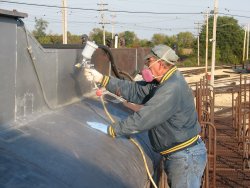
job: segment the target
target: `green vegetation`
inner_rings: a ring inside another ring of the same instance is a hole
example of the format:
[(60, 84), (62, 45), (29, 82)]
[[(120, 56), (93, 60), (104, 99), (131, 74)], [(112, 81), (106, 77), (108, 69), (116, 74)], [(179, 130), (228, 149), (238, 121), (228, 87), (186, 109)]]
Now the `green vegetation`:
[[(237, 20), (231, 17), (228, 17), (224, 16), (222, 17), (218, 17), (217, 24), (217, 30), (216, 51), (216, 62), (226, 64), (237, 64), (241, 63), (242, 56), (242, 52), (244, 36), (244, 30), (239, 25)], [(202, 28), (200, 35), (200, 51), (201, 57), (205, 57), (205, 49), (206, 31), (206, 27), (205, 24)], [(209, 19), (209, 39), (212, 39), (212, 37), (213, 17), (211, 16)], [(213, 43), (209, 42), (209, 47), (208, 52), (209, 58), (211, 58), (212, 44)]]
[[(181, 58), (181, 66), (197, 66), (197, 39), (192, 33), (188, 32), (181, 32), (176, 35), (169, 36), (165, 34), (161, 33), (155, 33), (150, 40), (144, 39), (139, 39), (136, 34), (132, 31), (125, 31), (118, 34), (119, 38), (119, 46), (128, 48), (145, 47), (151, 47), (158, 44), (165, 44), (175, 49)], [(243, 28), (239, 25), (237, 20), (231, 17), (223, 16), (218, 18), (217, 24), (216, 57), (216, 64), (229, 64), (227, 65), (237, 64), (241, 63), (243, 42), (244, 36), (244, 32)], [(54, 34), (46, 34), (46, 30), (49, 23), (41, 18), (37, 20), (35, 17), (35, 22), (36, 22), (33, 34), (38, 41), (42, 44), (62, 44), (62, 35)], [(204, 24), (199, 35), (200, 35), (200, 64), (204, 66), (205, 58), (206, 34), (206, 25)], [(89, 40), (95, 41), (96, 43), (101, 44), (103, 43), (103, 30), (99, 28), (94, 28), (89, 34)], [(81, 44), (82, 40), (80, 35), (73, 35), (68, 31), (68, 44)], [(106, 31), (105, 34), (106, 40), (106, 44), (111, 47), (113, 46), (112, 33)], [(209, 17), (209, 39), (212, 38), (213, 16)], [(209, 58), (209, 62), (211, 62), (212, 43), (209, 41), (209, 47), (208, 52)]]
[(35, 18), (35, 30), (33, 31), (33, 35), (37, 38), (41, 37), (45, 37), (46, 35), (46, 30), (48, 26), (48, 22), (44, 20), (41, 18), (39, 19)]

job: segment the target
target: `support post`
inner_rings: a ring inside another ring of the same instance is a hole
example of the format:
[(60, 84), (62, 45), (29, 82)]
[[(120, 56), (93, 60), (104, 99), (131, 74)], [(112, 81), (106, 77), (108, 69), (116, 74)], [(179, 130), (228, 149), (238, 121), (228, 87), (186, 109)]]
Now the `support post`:
[(211, 70), (211, 80), (210, 82), (211, 86), (214, 86), (214, 80), (215, 64), (216, 48), (216, 38), (217, 22), (218, 6), (218, 0), (214, 0), (214, 16), (213, 31), (212, 49), (212, 55)]

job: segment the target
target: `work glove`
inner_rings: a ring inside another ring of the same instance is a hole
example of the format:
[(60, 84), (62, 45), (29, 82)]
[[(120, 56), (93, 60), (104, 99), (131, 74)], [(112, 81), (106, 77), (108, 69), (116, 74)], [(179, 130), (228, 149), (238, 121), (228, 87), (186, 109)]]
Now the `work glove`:
[(84, 70), (84, 74), (87, 80), (92, 82), (93, 81), (97, 83), (101, 83), (102, 79), (103, 79), (103, 75), (96, 70), (92, 68), (85, 68)]
[(108, 126), (102, 123), (96, 122), (87, 122), (88, 125), (93, 128), (103, 133), (107, 134), (113, 138), (117, 137), (116, 136), (116, 135), (112, 126), (110, 125)]
[(107, 132), (107, 134), (113, 138), (117, 137), (116, 136), (113, 126), (109, 125), (107, 129), (108, 134)]
[(87, 122), (88, 125), (93, 128), (97, 130), (106, 134), (107, 134), (107, 128), (108, 126), (102, 123), (96, 122)]

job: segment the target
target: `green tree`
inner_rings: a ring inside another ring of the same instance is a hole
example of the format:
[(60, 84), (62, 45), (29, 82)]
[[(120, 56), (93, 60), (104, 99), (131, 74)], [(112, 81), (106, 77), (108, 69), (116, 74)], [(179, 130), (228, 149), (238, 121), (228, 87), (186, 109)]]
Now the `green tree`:
[(177, 37), (176, 35), (169, 36), (167, 35), (156, 33), (156, 35), (155, 33), (151, 39), (151, 41), (153, 45), (164, 44), (169, 46), (173, 48), (177, 46), (178, 46)]
[(177, 34), (177, 44), (179, 48), (191, 48), (193, 47), (195, 38), (194, 37), (192, 33), (190, 32), (181, 32)]
[[(103, 44), (103, 30), (99, 28), (95, 28), (90, 32), (89, 36), (89, 40), (94, 41), (98, 44)], [(111, 32), (105, 31), (105, 35), (106, 41), (109, 40), (111, 40), (111, 34), (112, 36)]]
[(151, 40), (154, 45), (164, 44), (166, 41), (166, 35), (159, 33), (157, 33), (153, 35)]
[(81, 44), (82, 42), (81, 36), (79, 35), (73, 35), (69, 32), (67, 32), (68, 40), (68, 44)]
[(177, 36), (175, 35), (171, 35), (173, 36), (165, 36), (165, 44), (172, 47), (173, 45), (177, 44)]
[[(223, 16), (219, 16), (217, 22), (217, 27), (216, 48), (216, 58), (217, 60), (223, 62), (221, 63), (232, 64), (239, 63), (241, 62), (242, 54), (242, 48), (243, 44), (244, 32), (243, 30), (238, 23), (238, 21), (232, 17)], [(203, 25), (202, 28), (200, 35), (200, 54), (204, 59), (205, 55), (206, 35), (206, 25)], [(212, 37), (213, 21), (213, 17), (212, 15), (209, 19), (209, 39), (213, 38)], [(209, 58), (211, 58), (212, 44), (210, 41), (209, 46)]]
[(146, 39), (141, 39), (143, 40), (139, 40), (139, 46), (142, 47), (153, 47), (153, 43), (150, 41)]
[(89, 36), (89, 40), (94, 41), (98, 44), (103, 44), (103, 30), (99, 28), (95, 28), (90, 32)]
[(46, 30), (48, 26), (49, 23), (45, 20), (44, 20), (41, 18), (37, 19), (35, 16), (35, 28), (32, 33), (33, 33), (34, 36), (38, 39), (39, 37), (43, 37), (46, 36)]
[(54, 34), (52, 35), (48, 35), (48, 36), (50, 39), (50, 44), (62, 44), (63, 42), (63, 40), (62, 35)]
[(134, 47), (135, 44), (139, 44), (138, 38), (134, 32), (130, 31), (127, 31), (123, 32), (119, 34), (120, 38), (124, 38), (125, 42), (125, 46), (128, 47)]
[(36, 40), (38, 40), (40, 44), (53, 44), (51, 41), (51, 40), (50, 36), (41, 36)]

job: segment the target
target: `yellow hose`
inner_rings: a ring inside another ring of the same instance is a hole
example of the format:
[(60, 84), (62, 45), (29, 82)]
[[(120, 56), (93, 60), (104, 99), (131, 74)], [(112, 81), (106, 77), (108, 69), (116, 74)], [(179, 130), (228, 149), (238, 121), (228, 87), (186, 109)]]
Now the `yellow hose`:
[(104, 102), (103, 96), (101, 94), (100, 98), (105, 112), (107, 116), (108, 116), (112, 123), (115, 123), (115, 121), (112, 117), (110, 113), (108, 111)]
[[(157, 186), (154, 181), (149, 171), (149, 170), (146, 159), (144, 152), (140, 145), (132, 138), (129, 138), (129, 139), (139, 150), (142, 156), (144, 163), (144, 165), (146, 169), (147, 174), (150, 180), (154, 187), (155, 188), (157, 188)], [(104, 102), (103, 96), (101, 94), (100, 98), (105, 112), (107, 116), (108, 116), (112, 123), (115, 123), (115, 121), (112, 117), (110, 113), (108, 111)]]
[(133, 145), (136, 145), (140, 152), (142, 156), (144, 163), (144, 165), (145, 167), (149, 178), (154, 187), (157, 188), (157, 186), (154, 181), (149, 171), (147, 163), (144, 152), (141, 147), (133, 138), (129, 138), (129, 140), (133, 143), (135, 144)]

